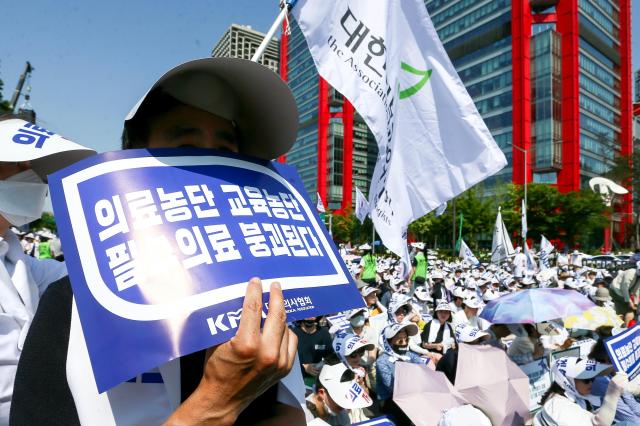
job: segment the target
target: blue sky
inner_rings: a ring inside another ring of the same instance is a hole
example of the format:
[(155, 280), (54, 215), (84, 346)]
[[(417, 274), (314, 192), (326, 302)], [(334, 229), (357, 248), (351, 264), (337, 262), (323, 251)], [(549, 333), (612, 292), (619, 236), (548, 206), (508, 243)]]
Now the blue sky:
[[(164, 0), (55, 1), (33, 0), (3, 2), (0, 12), (0, 27), (3, 31), (0, 46), (0, 78), (5, 82), (4, 97), (10, 98), (26, 60), (30, 60), (35, 69), (31, 80), (32, 92), (31, 103), (38, 114), (38, 121), (46, 127), (82, 144), (103, 151), (118, 149), (123, 120), (130, 108), (161, 74), (173, 66), (186, 60), (209, 55), (212, 47), (231, 23), (247, 24), (265, 33), (278, 13), (278, 0)], [(633, 56), (634, 70), (640, 66), (640, 1), (633, 1)]]

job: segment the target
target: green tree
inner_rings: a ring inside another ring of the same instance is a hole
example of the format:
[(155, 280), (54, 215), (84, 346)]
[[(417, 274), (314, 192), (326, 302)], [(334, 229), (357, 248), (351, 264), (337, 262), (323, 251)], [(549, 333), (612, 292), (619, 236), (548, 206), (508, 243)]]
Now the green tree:
[(57, 233), (57, 227), (55, 218), (53, 214), (48, 212), (44, 212), (41, 218), (36, 221), (31, 223), (30, 229), (35, 230), (39, 230), (45, 228), (50, 230), (55, 233)]
[(3, 100), (3, 95), (2, 97), (4, 83), (0, 78), (0, 114), (2, 114), (10, 111), (9, 105), (9, 101), (7, 100)]

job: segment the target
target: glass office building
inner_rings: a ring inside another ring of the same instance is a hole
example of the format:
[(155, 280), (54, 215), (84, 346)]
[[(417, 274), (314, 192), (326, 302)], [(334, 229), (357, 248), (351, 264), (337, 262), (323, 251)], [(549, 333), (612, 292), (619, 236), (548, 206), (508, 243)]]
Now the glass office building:
[[(512, 181), (521, 185), (523, 181), (555, 184), (562, 191), (573, 191), (587, 187), (589, 178), (607, 173), (616, 156), (630, 154), (632, 149), (631, 100), (630, 0), (425, 0), (427, 9), (444, 45), (478, 109), (509, 161), (509, 166), (488, 180), (489, 184)], [(620, 217), (631, 217), (631, 199), (627, 196)]]

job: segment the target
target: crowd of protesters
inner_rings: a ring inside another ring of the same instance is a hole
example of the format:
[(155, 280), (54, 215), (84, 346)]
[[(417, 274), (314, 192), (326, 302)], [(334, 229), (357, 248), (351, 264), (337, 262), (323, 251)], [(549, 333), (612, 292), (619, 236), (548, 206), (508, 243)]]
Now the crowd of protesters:
[[(359, 287), (365, 307), (320, 318), (316, 317), (297, 322), (292, 326), (299, 339), (299, 355), (308, 394), (308, 405), (311, 409), (324, 400), (326, 409), (312, 409), (313, 416), (331, 425), (349, 424), (385, 415), (396, 424), (413, 424), (393, 400), (395, 363), (400, 362), (418, 363), (444, 373), (451, 383), (455, 385), (459, 344), (490, 345), (504, 350), (514, 363), (522, 365), (544, 358), (554, 351), (570, 348), (580, 341), (589, 341), (592, 348), (580, 357), (563, 357), (551, 363), (552, 385), (539, 401), (540, 406), (527, 422), (537, 425), (640, 424), (640, 405), (635, 396), (640, 388), (635, 382), (629, 384), (624, 373), (615, 373), (602, 341), (623, 329), (604, 326), (594, 331), (564, 328), (562, 318), (535, 324), (493, 324), (478, 316), (487, 304), (507, 294), (534, 288), (562, 288), (580, 292), (597, 305), (626, 320), (621, 327), (634, 326), (640, 291), (640, 264), (631, 263), (629, 268), (617, 274), (604, 269), (583, 267), (577, 256), (557, 256), (557, 264), (543, 270), (517, 267), (517, 258), (507, 259), (499, 265), (456, 260), (447, 262), (418, 242), (411, 247), (412, 269), (407, 275), (395, 256), (374, 254), (368, 244), (353, 249), (342, 246), (340, 251)], [(340, 371), (352, 371), (342, 380), (359, 384), (369, 397), (367, 402), (342, 400), (325, 387), (325, 375), (341, 364)], [(441, 424), (470, 424), (456, 419), (453, 411), (442, 413)], [(482, 407), (473, 407), (477, 416), (475, 424), (483, 424)]]

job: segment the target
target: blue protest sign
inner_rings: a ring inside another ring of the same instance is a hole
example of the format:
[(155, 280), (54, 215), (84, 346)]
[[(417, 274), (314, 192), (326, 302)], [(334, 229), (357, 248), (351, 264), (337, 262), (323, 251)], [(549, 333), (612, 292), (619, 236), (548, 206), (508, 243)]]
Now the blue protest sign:
[(627, 373), (629, 380), (633, 380), (640, 372), (640, 326), (637, 325), (628, 329), (623, 332), (605, 340), (605, 345), (610, 358), (618, 371)]
[(102, 392), (140, 373), (175, 358), (229, 340), (236, 332), (240, 319), (246, 284), (253, 277), (262, 278), (264, 294), (264, 317), (268, 309), (268, 291), (271, 281), (279, 281), (283, 289), (288, 320), (296, 320), (363, 306), (362, 298), (325, 228), (320, 222), (299, 178), (292, 167), (209, 150), (183, 149), (164, 150), (130, 150), (93, 156), (50, 176), (49, 182), (56, 219), (62, 240), (74, 294), (98, 389)]

